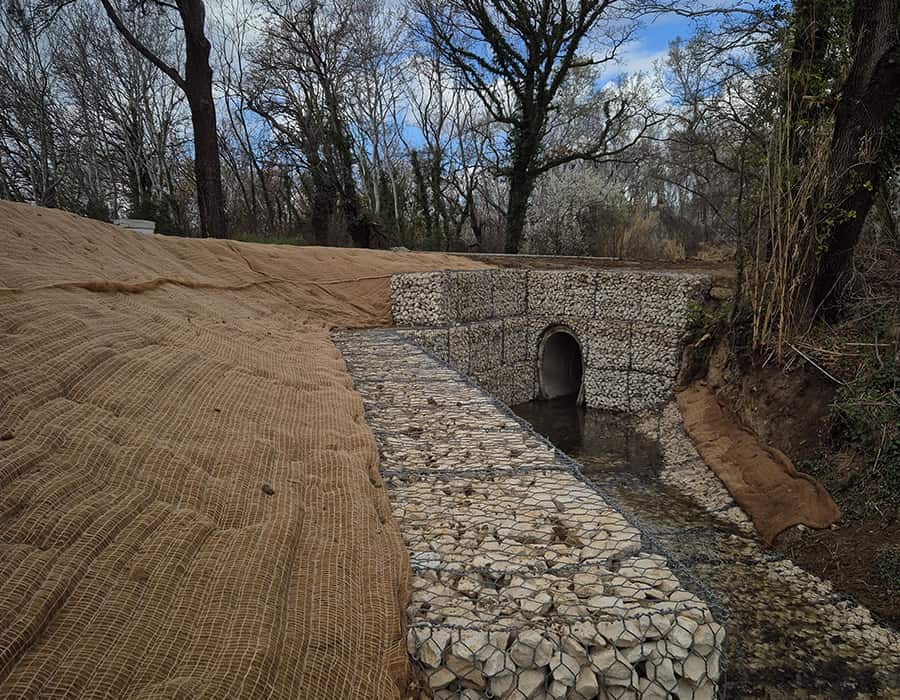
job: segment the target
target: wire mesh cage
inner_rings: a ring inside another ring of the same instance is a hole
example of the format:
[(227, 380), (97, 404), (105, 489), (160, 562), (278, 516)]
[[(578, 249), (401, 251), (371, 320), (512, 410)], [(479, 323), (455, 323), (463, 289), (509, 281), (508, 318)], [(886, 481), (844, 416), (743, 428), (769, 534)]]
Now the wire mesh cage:
[(553, 447), (490, 395), (393, 331), (334, 334), (363, 400), (381, 451), (382, 472), (410, 559), (413, 574), (407, 640), (420, 698), (603, 699), (661, 698), (698, 699), (722, 697), (725, 677), (725, 612), (705, 589), (638, 524), (630, 520), (581, 473), (579, 465)]

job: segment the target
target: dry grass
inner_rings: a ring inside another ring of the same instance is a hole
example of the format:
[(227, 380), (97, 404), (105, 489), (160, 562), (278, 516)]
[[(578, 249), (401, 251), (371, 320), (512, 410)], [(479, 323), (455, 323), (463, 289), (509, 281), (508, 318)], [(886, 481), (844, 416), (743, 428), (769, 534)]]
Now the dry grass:
[(752, 316), (752, 345), (755, 350), (772, 349), (781, 361), (789, 344), (809, 331), (809, 304), (818, 252), (816, 238), (811, 233), (822, 214), (820, 196), (823, 180), (827, 177), (829, 125), (822, 123), (815, 130), (820, 134), (807, 137), (813, 146), (797, 166), (796, 140), (791, 130), (796, 128), (789, 115), (776, 125), (771, 140), (760, 197), (757, 233), (748, 283)]

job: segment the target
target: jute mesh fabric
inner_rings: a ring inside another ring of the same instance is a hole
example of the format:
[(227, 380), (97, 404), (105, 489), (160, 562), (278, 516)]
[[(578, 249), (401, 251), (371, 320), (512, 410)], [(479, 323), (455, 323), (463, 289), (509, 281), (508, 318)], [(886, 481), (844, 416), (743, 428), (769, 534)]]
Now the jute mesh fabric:
[(402, 696), (409, 675), (402, 618), (409, 594), (409, 565), (379, 474), (376, 447), (342, 360), (326, 334), (329, 326), (379, 325), (388, 321), (387, 275), (396, 271), (478, 266), (471, 262), (440, 256), (269, 246), (142, 236), (58, 212), (0, 202), (0, 570), (0, 697), (393, 698)]

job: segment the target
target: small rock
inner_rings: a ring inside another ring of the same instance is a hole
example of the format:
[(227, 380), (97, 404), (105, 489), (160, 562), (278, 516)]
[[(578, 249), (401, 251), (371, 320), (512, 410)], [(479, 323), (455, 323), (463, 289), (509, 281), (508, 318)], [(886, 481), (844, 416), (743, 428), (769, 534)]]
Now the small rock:
[(579, 573), (573, 576), (574, 592), (580, 598), (592, 598), (604, 595), (604, 587), (599, 577), (594, 574), (583, 573)]
[(573, 686), (580, 667), (579, 661), (575, 657), (564, 652), (554, 653), (549, 663), (549, 667), (554, 680), (568, 687)]
[(692, 648), (694, 641), (694, 634), (700, 625), (697, 622), (689, 617), (679, 616), (667, 636), (667, 639), (684, 648)]
[(561, 641), (562, 650), (567, 654), (572, 657), (578, 662), (579, 666), (585, 664), (588, 658), (588, 652), (584, 645), (576, 639), (570, 636), (564, 636)]
[[(654, 655), (646, 666), (648, 678), (658, 684), (663, 691), (674, 691), (677, 685), (673, 664), (671, 660)], [(663, 692), (664, 697), (666, 692)]]
[(0, 441), (7, 441), (12, 440), (15, 436), (14, 432), (9, 431), (4, 432), (0, 433)]
[(620, 615), (626, 613), (622, 599), (611, 596), (597, 595), (587, 600), (585, 604), (589, 610), (597, 612), (603, 612), (612, 615)]
[(485, 648), (489, 647), (488, 632), (476, 629), (463, 629), (454, 634), (455, 638), (451, 646), (452, 654), (458, 658), (468, 661), (474, 661), (479, 653)]
[(641, 621), (646, 627), (644, 634), (645, 638), (650, 639), (657, 639), (665, 636), (672, 628), (674, 624), (674, 618), (661, 614), (653, 614), (648, 617), (644, 617)]
[(704, 683), (695, 687), (688, 682), (682, 679), (678, 683), (675, 693), (677, 697), (681, 699), (700, 700), (714, 700), (715, 694), (715, 686), (711, 683)]
[(569, 687), (555, 680), (550, 683), (544, 696), (549, 700), (566, 700)]
[(456, 675), (452, 671), (445, 667), (442, 667), (431, 672), (428, 676), (428, 685), (433, 691), (445, 687), (451, 683), (456, 679)]
[(604, 644), (608, 643), (618, 647), (630, 647), (640, 642), (640, 637), (634, 633), (634, 630), (627, 626), (625, 621), (619, 620), (597, 622), (597, 634), (593, 640), (599, 644)]
[(721, 625), (714, 623), (707, 623), (697, 627), (693, 637), (695, 646), (697, 651), (703, 654), (709, 654), (715, 649), (721, 648), (725, 634), (724, 629)]
[(519, 603), (520, 607), (524, 613), (529, 616), (541, 616), (546, 614), (552, 605), (553, 599), (548, 593), (541, 591), (527, 598), (520, 598)]
[(519, 634), (518, 638), (512, 645), (509, 652), (510, 657), (516, 665), (522, 668), (538, 668), (548, 664), (554, 651), (552, 643), (537, 630), (525, 630)]
[(495, 650), (487, 659), (483, 661), (482, 670), (487, 677), (492, 678), (508, 674), (515, 671), (515, 666), (509, 659), (506, 653), (500, 650)]
[(689, 680), (698, 683), (706, 678), (707, 672), (707, 663), (705, 659), (695, 654), (691, 654), (680, 664), (682, 676)]
[(669, 694), (657, 682), (642, 677), (639, 681), (639, 686), (640, 692), (639, 697), (643, 700), (668, 700)]
[(633, 669), (622, 654), (615, 647), (593, 648), (590, 655), (593, 666), (597, 668), (604, 679), (608, 684), (620, 685), (630, 683), (632, 679)]
[(583, 698), (593, 698), (599, 693), (599, 686), (597, 677), (589, 664), (585, 664), (580, 670), (576, 676), (574, 688), (577, 695)]
[(462, 577), (456, 585), (456, 589), (462, 593), (469, 594), (473, 597), (479, 592), (481, 591), (482, 587), (478, 581), (470, 577)]
[(516, 681), (516, 675), (512, 673), (503, 673), (491, 678), (489, 685), (492, 696), (498, 698), (503, 698), (508, 697), (509, 692), (513, 687)]
[(461, 680), (473, 685), (478, 688), (482, 688), (486, 687), (486, 679), (484, 675), (475, 665), (473, 660), (459, 658), (452, 653), (447, 655), (445, 662), (446, 666)]
[(543, 687), (546, 679), (544, 671), (536, 669), (524, 669), (519, 672), (517, 679), (517, 688), (524, 698), (529, 699), (533, 698), (538, 691)]
[(267, 483), (263, 483), (261, 489), (266, 495), (272, 495), (275, 493), (274, 489), (271, 485)]

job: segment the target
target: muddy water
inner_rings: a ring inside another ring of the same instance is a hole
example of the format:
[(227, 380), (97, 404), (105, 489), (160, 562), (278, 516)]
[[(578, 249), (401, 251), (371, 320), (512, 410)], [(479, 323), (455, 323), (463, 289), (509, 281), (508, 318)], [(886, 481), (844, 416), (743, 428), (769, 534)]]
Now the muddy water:
[(872, 624), (865, 614), (839, 594), (766, 551), (760, 542), (747, 536), (658, 478), (664, 466), (660, 445), (637, 431), (630, 417), (576, 406), (568, 399), (522, 404), (512, 409), (559, 448), (582, 464), (584, 473), (649, 535), (663, 546), (709, 589), (715, 599), (726, 609), (729, 638), (726, 698), (900, 698), (900, 661), (896, 634)]

